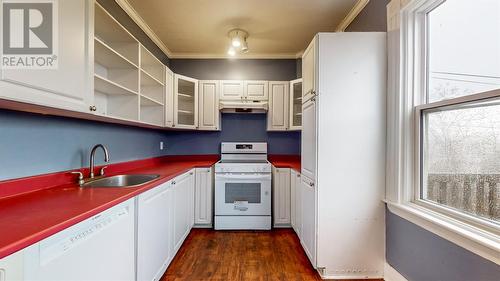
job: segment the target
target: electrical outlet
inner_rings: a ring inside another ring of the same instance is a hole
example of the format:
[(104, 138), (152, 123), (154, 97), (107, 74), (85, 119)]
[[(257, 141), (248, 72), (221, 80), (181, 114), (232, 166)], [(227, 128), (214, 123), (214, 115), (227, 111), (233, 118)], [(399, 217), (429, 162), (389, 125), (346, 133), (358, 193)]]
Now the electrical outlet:
[(160, 150), (164, 150), (164, 143), (162, 140), (160, 143)]

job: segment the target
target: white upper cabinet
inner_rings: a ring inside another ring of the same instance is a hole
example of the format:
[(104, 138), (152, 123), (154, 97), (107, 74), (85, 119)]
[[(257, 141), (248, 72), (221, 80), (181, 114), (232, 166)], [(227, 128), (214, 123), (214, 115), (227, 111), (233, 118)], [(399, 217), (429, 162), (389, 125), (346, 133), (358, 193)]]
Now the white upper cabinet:
[(236, 101), (234, 100), (253, 101), (268, 101), (268, 81), (248, 80), (249, 81), (233, 80), (222, 80), (221, 82), (220, 100), (229, 100)]
[(303, 124), (302, 128), (301, 151), (301, 174), (311, 179), (316, 179), (316, 162), (317, 158), (316, 149), (317, 138), (316, 115), (316, 101), (314, 96), (302, 105), (302, 117)]
[(93, 1), (80, 1), (58, 1), (58, 20), (57, 27), (58, 33), (55, 37), (58, 51), (57, 57), (58, 65), (57, 69), (0, 69), (0, 98), (61, 109), (84, 112), (90, 112), (90, 106), (93, 102), (93, 95), (91, 91), (91, 75), (92, 51), (93, 37), (88, 31), (92, 25), (91, 16), (88, 12), (92, 10)]
[(270, 81), (269, 84), (269, 110), (267, 116), (267, 131), (283, 131), (288, 130), (289, 112), (288, 106), (289, 104), (289, 81)]
[(167, 67), (165, 67), (166, 71), (165, 72), (165, 126), (168, 127), (173, 127), (174, 125), (174, 73)]
[(244, 99), (244, 81), (236, 80), (223, 80), (219, 82), (221, 87), (220, 94), (220, 99), (223, 100), (240, 100)]
[(290, 82), (289, 117), (289, 130), (302, 130), (302, 79), (297, 79)]
[(312, 96), (316, 95), (316, 70), (317, 66), (316, 61), (316, 40), (312, 40), (312, 41), (305, 51), (302, 57), (302, 77), (303, 81), (302, 86), (302, 90), (303, 102), (309, 99), (312, 94)]
[(261, 101), (267, 101), (268, 99), (268, 92), (269, 82), (267, 81), (245, 81), (244, 84), (244, 99), (254, 101), (252, 100)]
[(220, 130), (220, 122), (219, 99), (220, 83), (216, 80), (209, 81), (199, 81), (199, 128), (197, 129), (204, 130)]
[(214, 193), (213, 184), (213, 170), (210, 166), (206, 168), (196, 168), (195, 175), (195, 195), (194, 218), (194, 222), (197, 227), (212, 227), (213, 191)]
[(174, 107), (174, 127), (177, 128), (196, 129), (198, 126), (198, 80), (188, 77), (176, 74), (175, 73)]

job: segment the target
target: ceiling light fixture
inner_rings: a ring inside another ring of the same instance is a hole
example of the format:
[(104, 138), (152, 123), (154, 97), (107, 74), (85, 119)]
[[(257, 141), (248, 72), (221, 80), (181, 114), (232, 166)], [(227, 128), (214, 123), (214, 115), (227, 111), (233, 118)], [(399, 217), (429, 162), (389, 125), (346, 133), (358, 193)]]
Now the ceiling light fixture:
[(248, 51), (248, 45), (247, 41), (246, 41), (249, 36), (247, 32), (241, 29), (233, 29), (229, 31), (228, 36), (230, 39), (230, 46), (228, 50), (228, 55), (233, 56), (235, 56), (237, 52), (238, 53), (247, 53)]

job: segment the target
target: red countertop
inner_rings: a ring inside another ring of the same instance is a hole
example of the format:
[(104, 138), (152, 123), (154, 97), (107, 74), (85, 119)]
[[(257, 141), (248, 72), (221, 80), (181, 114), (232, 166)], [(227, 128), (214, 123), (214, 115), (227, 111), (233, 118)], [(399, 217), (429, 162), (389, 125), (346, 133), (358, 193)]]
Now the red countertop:
[[(0, 258), (7, 256), (88, 218), (93, 216), (111, 207), (138, 195), (196, 167), (210, 167), (218, 161), (220, 155), (203, 155), (199, 156), (169, 156), (108, 165), (107, 176), (119, 174), (159, 174), (160, 178), (139, 187), (125, 188), (80, 188), (76, 183), (75, 175), (67, 175), (69, 171), (0, 182)], [(87, 174), (89, 169), (79, 169)]]
[(268, 159), (271, 164), (277, 168), (290, 168), (300, 173), (301, 171), (301, 156), (299, 155), (270, 155), (269, 154)]

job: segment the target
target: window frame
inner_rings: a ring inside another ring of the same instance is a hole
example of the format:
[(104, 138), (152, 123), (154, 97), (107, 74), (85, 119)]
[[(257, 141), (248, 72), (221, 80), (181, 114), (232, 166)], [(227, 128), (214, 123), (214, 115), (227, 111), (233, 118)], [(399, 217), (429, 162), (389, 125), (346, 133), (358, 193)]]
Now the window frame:
[(450, 107), (458, 106), (491, 99), (500, 98), (500, 89), (449, 99), (415, 106), (415, 117), (414, 119), (415, 137), (414, 144), (416, 149), (414, 158), (415, 162), (414, 167), (415, 180), (412, 188), (413, 190), (413, 203), (420, 205), (422, 207), (430, 209), (436, 212), (439, 212), (456, 219), (479, 228), (482, 228), (489, 232), (500, 235), (500, 223), (498, 223), (485, 219), (442, 205), (421, 198), (421, 194), (423, 186), (421, 181), (423, 174), (423, 151), (422, 149), (423, 145), (422, 140), (424, 136), (423, 129), (423, 113), (427, 110), (433, 110), (446, 109)]
[(393, 213), (418, 225), (495, 263), (500, 264), (500, 258), (497, 254), (500, 250), (500, 229), (497, 224), (466, 213), (420, 199), (421, 141), (421, 117), (424, 110), (449, 106), (489, 98), (500, 97), (500, 89), (431, 103), (427, 103), (427, 74), (426, 70), (429, 63), (427, 53), (429, 43), (427, 39), (428, 30), (427, 19), (427, 14), (447, 0), (393, 0), (388, 4), (389, 75), (388, 118), (392, 116), (395, 120), (388, 119), (387, 173), (386, 202), (389, 210)]

